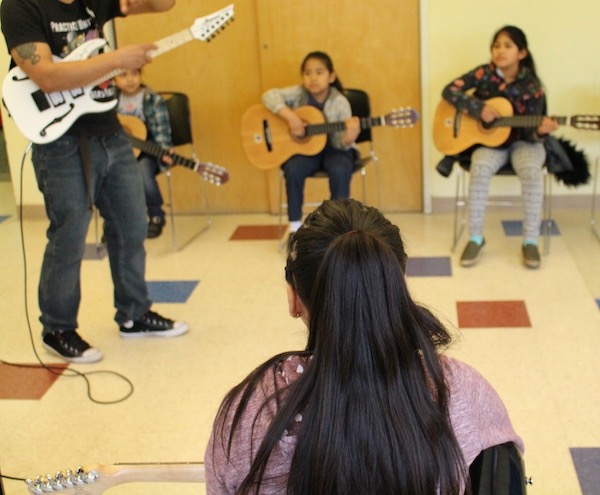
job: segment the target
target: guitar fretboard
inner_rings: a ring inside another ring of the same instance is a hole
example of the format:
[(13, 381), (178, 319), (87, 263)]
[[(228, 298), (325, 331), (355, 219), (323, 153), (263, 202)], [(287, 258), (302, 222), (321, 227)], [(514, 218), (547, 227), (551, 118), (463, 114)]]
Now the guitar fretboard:
[[(519, 116), (501, 117), (495, 120), (491, 125), (493, 127), (539, 127), (543, 119), (543, 115), (517, 115)], [(560, 116), (562, 117), (551, 117), (561, 125), (567, 124), (567, 117)]]
[[(306, 136), (309, 136), (321, 134), (327, 134), (335, 132), (344, 131), (346, 128), (345, 122), (325, 123), (306, 125)], [(365, 117), (360, 119), (360, 129), (367, 129), (378, 126), (386, 126), (385, 117)]]
[[(194, 39), (190, 30), (191, 29), (186, 29), (161, 39), (153, 43), (158, 47), (154, 50), (147, 53), (152, 59), (182, 45)], [(122, 69), (117, 69), (94, 81), (89, 85), (96, 86), (118, 75), (122, 72)]]
[[(164, 148), (155, 142), (145, 141), (130, 135), (128, 137), (133, 146), (150, 155), (160, 158), (166, 155), (169, 155), (169, 150)], [(195, 161), (176, 154), (171, 154), (170, 156), (174, 164), (184, 166), (191, 169), (195, 169)]]

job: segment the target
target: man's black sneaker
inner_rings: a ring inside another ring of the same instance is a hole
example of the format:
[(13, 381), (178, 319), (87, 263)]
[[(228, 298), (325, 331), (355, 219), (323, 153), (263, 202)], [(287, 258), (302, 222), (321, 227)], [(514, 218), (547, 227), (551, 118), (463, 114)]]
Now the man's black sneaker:
[(183, 334), (188, 331), (188, 324), (184, 322), (177, 322), (162, 316), (154, 312), (149, 310), (139, 319), (135, 321), (130, 321), (125, 323), (120, 326), (120, 335), (124, 338), (164, 337), (175, 337)]
[(92, 363), (101, 360), (103, 356), (99, 350), (92, 347), (78, 335), (76, 331), (53, 330), (43, 335), (43, 346), (50, 352), (60, 357), (66, 361), (76, 363)]
[(150, 218), (148, 225), (147, 238), (155, 238), (160, 236), (165, 225), (166, 221), (164, 217), (156, 216)]

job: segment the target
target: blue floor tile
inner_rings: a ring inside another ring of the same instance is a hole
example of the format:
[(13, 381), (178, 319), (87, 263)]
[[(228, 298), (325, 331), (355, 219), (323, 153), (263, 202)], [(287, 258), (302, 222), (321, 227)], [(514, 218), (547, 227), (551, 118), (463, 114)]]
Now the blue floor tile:
[(450, 257), (445, 256), (443, 257), (417, 257), (408, 259), (406, 271), (407, 276), (419, 277), (440, 276), (452, 276), (451, 261)]
[(600, 310), (600, 299), (596, 299), (596, 303)]
[(190, 281), (153, 281), (147, 282), (150, 300), (156, 303), (185, 303), (189, 297), (199, 283), (198, 279)]
[(600, 484), (600, 448), (570, 448), (571, 453), (583, 495), (598, 495)]
[(10, 217), (5, 215), (0, 215), (0, 223), (1, 223)]
[[(506, 236), (522, 236), (522, 221), (518, 220), (507, 220), (501, 222)], [(559, 236), (560, 232), (554, 220), (551, 220), (550, 235)], [(542, 235), (544, 234), (546, 227), (545, 223), (542, 223), (540, 231)]]

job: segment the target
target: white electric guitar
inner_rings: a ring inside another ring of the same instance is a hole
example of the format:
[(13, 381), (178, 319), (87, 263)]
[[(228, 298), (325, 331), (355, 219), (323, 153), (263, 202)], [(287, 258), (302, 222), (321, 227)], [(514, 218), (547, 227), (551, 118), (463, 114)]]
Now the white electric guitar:
[[(4, 103), (15, 123), (28, 140), (37, 144), (44, 144), (54, 141), (63, 135), (82, 114), (106, 112), (116, 106), (118, 102), (116, 98), (106, 101), (101, 101), (102, 93), (98, 86), (120, 73), (121, 69), (110, 73), (84, 87), (45, 94), (19, 67), (14, 67), (5, 77), (2, 88)], [(191, 27), (155, 42), (158, 48), (148, 53), (153, 58), (192, 40), (210, 41), (233, 19), (234, 13), (233, 3), (205, 17), (197, 18)], [(104, 39), (98, 38), (85, 42), (64, 58), (53, 57), (56, 62), (63, 62), (84, 60), (96, 54), (108, 44)]]
[(50, 493), (89, 495), (100, 495), (110, 488), (120, 484), (136, 482), (177, 482), (200, 483), (205, 481), (205, 471), (203, 463), (159, 463), (155, 464), (135, 463), (136, 464), (90, 465), (72, 470), (61, 471), (54, 475), (39, 476), (34, 480), (30, 479), (26, 480), (28, 492), (34, 495), (46, 495)]

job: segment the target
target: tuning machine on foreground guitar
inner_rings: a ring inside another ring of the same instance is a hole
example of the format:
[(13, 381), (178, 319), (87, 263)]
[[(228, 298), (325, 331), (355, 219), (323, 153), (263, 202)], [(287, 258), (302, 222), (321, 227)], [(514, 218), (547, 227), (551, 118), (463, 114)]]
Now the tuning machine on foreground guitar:
[(56, 475), (37, 476), (34, 480), (30, 479), (25, 481), (29, 493), (33, 495), (46, 495), (50, 493), (89, 495), (100, 495), (110, 488), (120, 484), (136, 482), (173, 482), (200, 483), (205, 481), (205, 474), (204, 463), (145, 463), (81, 466), (74, 470), (59, 471)]

